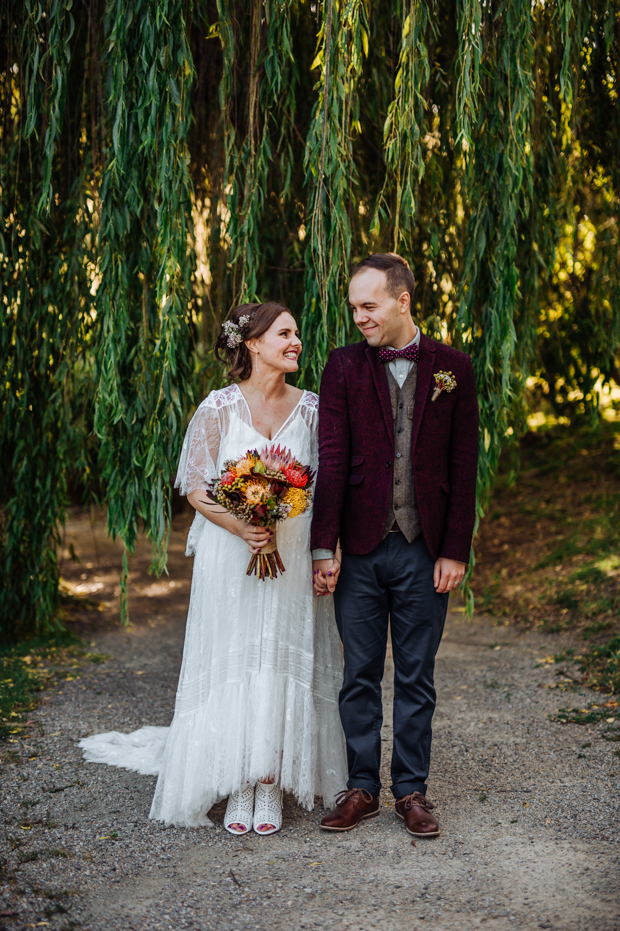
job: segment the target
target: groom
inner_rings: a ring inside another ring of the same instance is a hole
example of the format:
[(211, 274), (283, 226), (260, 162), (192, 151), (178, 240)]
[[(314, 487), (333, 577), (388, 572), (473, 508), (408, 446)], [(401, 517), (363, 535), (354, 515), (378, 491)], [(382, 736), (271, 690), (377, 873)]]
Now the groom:
[(314, 585), (319, 594), (334, 590), (336, 617), (344, 654), (344, 681), (340, 696), (340, 715), (346, 739), (349, 774), (348, 790), (340, 793), (336, 808), (323, 818), (321, 828), (342, 832), (379, 813), (382, 708), (381, 691), (389, 617), (395, 672), (391, 776), (396, 812), (412, 836), (436, 836), (440, 830), (425, 796), (431, 749), (431, 724), (435, 705), (434, 664), (444, 625), (450, 591), (461, 584), (469, 558), (474, 525), (478, 438), (478, 411), (473, 367), (467, 355), (421, 334), (410, 316), (415, 280), (407, 261), (395, 254), (373, 254), (354, 268), (348, 294), (355, 323), (366, 339), (331, 352), (322, 377), (319, 413), (319, 470), (315, 489), (312, 534)]

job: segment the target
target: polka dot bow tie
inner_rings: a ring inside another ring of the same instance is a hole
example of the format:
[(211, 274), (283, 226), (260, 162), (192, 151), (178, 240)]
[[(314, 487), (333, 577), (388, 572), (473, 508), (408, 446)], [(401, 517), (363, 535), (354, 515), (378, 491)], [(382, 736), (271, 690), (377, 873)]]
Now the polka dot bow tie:
[(380, 349), (379, 356), (380, 362), (384, 363), (388, 363), (400, 358), (403, 358), (413, 362), (417, 363), (419, 358), (419, 347), (417, 343), (415, 343), (398, 350), (384, 348)]

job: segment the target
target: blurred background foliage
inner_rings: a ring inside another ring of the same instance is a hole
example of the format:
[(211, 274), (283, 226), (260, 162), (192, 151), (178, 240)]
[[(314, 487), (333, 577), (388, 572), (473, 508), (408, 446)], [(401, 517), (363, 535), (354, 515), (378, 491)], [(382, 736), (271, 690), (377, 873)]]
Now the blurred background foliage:
[(5, 640), (51, 632), (59, 625), (57, 543), (68, 502), (98, 502), (106, 507), (110, 533), (121, 537), (129, 554), (142, 528), (152, 540), (155, 570), (164, 568), (174, 471), (187, 418), (208, 390), (221, 384), (222, 374), (211, 353), (214, 335), (233, 305), (246, 300), (276, 298), (298, 315), (306, 347), (298, 384), (316, 389), (330, 348), (356, 338), (346, 307), (349, 266), (371, 251), (395, 250), (408, 258), (418, 279), (414, 312), (424, 331), (471, 353), (478, 382), (482, 413), (479, 511), (482, 516), (502, 449), (524, 431), (528, 422), (595, 423), (604, 401), (609, 416), (619, 384), (620, 304), (618, 201), (620, 186), (620, 9), (614, 0), (501, 0), (315, 0), (0, 0), (0, 282), (3, 317), (0, 335), (0, 465), (0, 629)]

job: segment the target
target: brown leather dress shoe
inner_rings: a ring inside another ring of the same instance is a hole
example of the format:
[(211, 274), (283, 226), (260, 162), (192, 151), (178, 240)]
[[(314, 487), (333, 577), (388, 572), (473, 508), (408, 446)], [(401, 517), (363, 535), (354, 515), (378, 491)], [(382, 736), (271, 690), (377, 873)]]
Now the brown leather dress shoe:
[(429, 813), (435, 806), (419, 792), (414, 792), (397, 800), (395, 807), (397, 817), (404, 821), (408, 833), (416, 837), (434, 837), (440, 835), (438, 821)]
[(358, 788), (340, 792), (336, 797), (336, 807), (325, 815), (320, 823), (320, 827), (326, 830), (337, 831), (347, 831), (353, 829), (363, 819), (373, 817), (379, 814), (379, 797), (374, 797), (366, 790)]

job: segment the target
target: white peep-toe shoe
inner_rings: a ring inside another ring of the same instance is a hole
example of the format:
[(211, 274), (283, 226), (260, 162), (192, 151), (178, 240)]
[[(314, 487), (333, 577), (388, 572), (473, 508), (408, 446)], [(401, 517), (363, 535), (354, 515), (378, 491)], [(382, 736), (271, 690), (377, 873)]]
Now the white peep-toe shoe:
[(224, 819), (224, 827), (231, 833), (237, 835), (242, 835), (247, 833), (251, 830), (253, 818), (255, 792), (253, 785), (247, 784), (243, 788), (233, 791), (229, 796)]
[[(278, 785), (258, 782), (256, 785), (253, 824), (253, 828), (256, 833), (264, 836), (276, 833), (282, 826), (282, 791)], [(261, 825), (273, 825), (266, 830), (260, 830)]]

